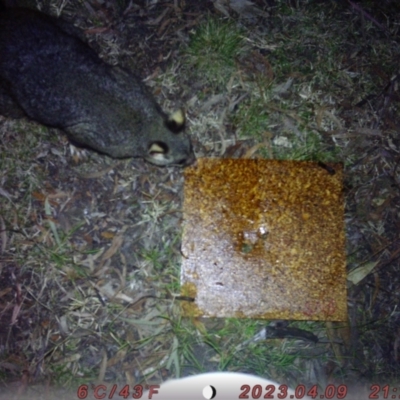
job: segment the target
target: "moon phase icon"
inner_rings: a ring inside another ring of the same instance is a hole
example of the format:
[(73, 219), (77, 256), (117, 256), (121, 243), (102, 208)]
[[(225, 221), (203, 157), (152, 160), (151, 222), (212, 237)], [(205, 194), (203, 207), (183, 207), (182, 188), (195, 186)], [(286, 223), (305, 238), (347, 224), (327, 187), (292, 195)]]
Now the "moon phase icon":
[(214, 399), (214, 398), (216, 395), (216, 388), (210, 385), (204, 388), (202, 393), (204, 398), (208, 400)]

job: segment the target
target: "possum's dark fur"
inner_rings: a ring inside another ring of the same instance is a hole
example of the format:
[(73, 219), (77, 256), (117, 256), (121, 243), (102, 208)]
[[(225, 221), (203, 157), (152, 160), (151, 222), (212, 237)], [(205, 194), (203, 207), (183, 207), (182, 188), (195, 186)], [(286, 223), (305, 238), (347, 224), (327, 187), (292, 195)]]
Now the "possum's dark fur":
[(25, 115), (43, 124), (64, 130), (74, 143), (83, 145), (116, 158), (131, 157), (143, 157), (149, 161), (159, 165), (178, 164), (188, 164), (194, 161), (194, 157), (190, 140), (183, 130), (184, 118), (178, 114), (171, 120), (164, 114), (143, 83), (134, 75), (123, 68), (111, 66), (102, 61), (92, 49), (78, 38), (65, 31), (56, 19), (32, 10), (15, 8), (2, 10), (0, 16), (0, 114), (12, 117), (20, 117)]

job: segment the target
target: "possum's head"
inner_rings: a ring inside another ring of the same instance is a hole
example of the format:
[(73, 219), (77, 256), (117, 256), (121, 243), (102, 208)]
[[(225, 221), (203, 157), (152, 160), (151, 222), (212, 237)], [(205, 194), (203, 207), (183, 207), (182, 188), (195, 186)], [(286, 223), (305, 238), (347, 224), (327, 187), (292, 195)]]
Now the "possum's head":
[(95, 117), (72, 125), (64, 129), (75, 144), (91, 148), (114, 158), (141, 157), (158, 166), (176, 165), (185, 166), (195, 163), (195, 157), (189, 136), (184, 132), (185, 118), (182, 111), (177, 111), (169, 117), (156, 108), (149, 108), (150, 117), (146, 121), (140, 113), (132, 114), (129, 106), (125, 111), (123, 106), (112, 106), (95, 113)]
[(144, 158), (148, 161), (159, 166), (174, 165), (188, 166), (195, 162), (195, 157), (190, 139), (184, 132), (185, 124), (185, 116), (182, 110), (178, 110), (169, 117), (163, 121), (164, 127), (163, 131), (166, 131), (165, 135), (156, 139), (158, 140), (150, 140), (148, 144), (147, 154)]

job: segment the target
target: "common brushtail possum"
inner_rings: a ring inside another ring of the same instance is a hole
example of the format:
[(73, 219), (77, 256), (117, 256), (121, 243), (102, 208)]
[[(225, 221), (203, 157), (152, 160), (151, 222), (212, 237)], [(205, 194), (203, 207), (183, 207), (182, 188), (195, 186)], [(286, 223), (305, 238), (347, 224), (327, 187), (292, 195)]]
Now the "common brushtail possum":
[(68, 33), (56, 19), (32, 10), (15, 8), (0, 11), (0, 114), (12, 117), (27, 116), (45, 125), (59, 128), (64, 130), (73, 143), (94, 149), (115, 158), (142, 157), (156, 165), (167, 165), (174, 164), (187, 165), (193, 163), (195, 159), (190, 139), (184, 132), (184, 116), (182, 112), (178, 112), (169, 117), (164, 113), (139, 78), (125, 69), (108, 65), (86, 44), (78, 38)]

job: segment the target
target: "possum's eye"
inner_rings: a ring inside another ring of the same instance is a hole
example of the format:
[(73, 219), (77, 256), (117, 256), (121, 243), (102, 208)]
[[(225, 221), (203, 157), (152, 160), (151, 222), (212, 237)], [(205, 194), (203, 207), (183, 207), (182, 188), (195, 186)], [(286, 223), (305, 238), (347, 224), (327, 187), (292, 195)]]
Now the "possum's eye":
[(156, 141), (151, 143), (148, 149), (148, 157), (147, 159), (151, 162), (157, 165), (166, 165), (167, 163), (167, 154), (169, 151), (169, 149), (166, 143), (160, 141)]
[(166, 122), (166, 126), (174, 133), (178, 133), (182, 131), (184, 129), (185, 125), (185, 115), (184, 111), (181, 109), (175, 112), (169, 116), (168, 120)]
[(151, 142), (153, 143), (149, 146), (148, 153), (152, 156), (163, 155), (167, 153), (168, 151), (168, 147), (164, 142), (156, 141), (157, 142)]

